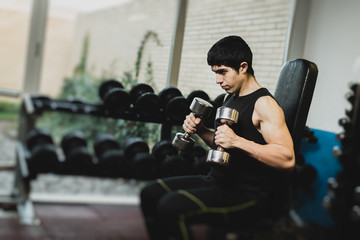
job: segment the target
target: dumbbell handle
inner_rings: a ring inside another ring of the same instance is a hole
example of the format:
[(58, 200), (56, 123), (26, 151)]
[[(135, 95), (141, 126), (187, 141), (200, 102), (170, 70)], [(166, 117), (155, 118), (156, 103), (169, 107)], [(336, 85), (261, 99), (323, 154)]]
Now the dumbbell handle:
[(191, 136), (191, 134), (185, 131), (184, 135), (182, 136), (186, 139), (189, 139)]
[[(217, 150), (221, 151), (225, 151), (224, 148), (219, 145), (218, 147), (217, 145)], [(230, 127), (231, 123), (230, 125), (230, 122), (226, 121), (228, 122), (226, 122), (222, 125), (226, 125)], [(216, 119), (220, 121), (222, 120), (220, 119)], [(237, 118), (236, 116), (236, 120), (237, 122)]]
[[(217, 109), (216, 120), (216, 121), (221, 123), (224, 125), (231, 126), (232, 124), (237, 122), (239, 113), (234, 109), (233, 109), (226, 107), (221, 107)], [(229, 164), (230, 156), (224, 149), (224, 148), (219, 145), (218, 145), (216, 150), (210, 150), (207, 157), (206, 161), (211, 163), (212, 162), (222, 165), (226, 166)]]
[[(183, 136), (185, 139), (189, 139), (191, 137), (191, 133), (189, 133), (185, 131)], [(202, 116), (199, 116), (192, 112), (194, 114), (195, 118), (202, 118)]]

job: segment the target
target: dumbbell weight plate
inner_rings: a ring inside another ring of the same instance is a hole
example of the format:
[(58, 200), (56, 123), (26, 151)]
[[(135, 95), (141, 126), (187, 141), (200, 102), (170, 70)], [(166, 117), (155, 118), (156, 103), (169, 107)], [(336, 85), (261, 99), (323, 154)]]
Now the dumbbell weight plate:
[(50, 132), (44, 129), (35, 128), (35, 129), (30, 130), (28, 134), (27, 133), (26, 145), (29, 150), (30, 154), (30, 158), (28, 160), (29, 167), (31, 174), (36, 175), (37, 173), (41, 173), (52, 172), (57, 171), (58, 167), (59, 161), (56, 148), (53, 143), (53, 141)]
[(161, 110), (160, 97), (155, 94), (153, 89), (150, 85), (143, 83), (139, 83), (133, 87), (130, 92), (130, 95), (131, 101), (134, 105), (134, 107), (135, 111), (141, 115), (141, 117), (150, 117), (159, 114)]
[(134, 171), (135, 178), (138, 179), (147, 180), (155, 178), (155, 164), (156, 160), (154, 156), (152, 154), (145, 152), (141, 153), (136, 154), (132, 162)]
[(124, 156), (119, 150), (115, 149), (109, 149), (102, 153), (102, 154), (97, 165), (98, 171), (100, 175), (100, 176), (104, 177), (119, 178), (117, 177), (127, 178), (131, 176), (132, 172), (130, 164)]
[(74, 131), (68, 133), (64, 135), (61, 141), (61, 145), (63, 152), (65, 156), (64, 169), (64, 173), (69, 174), (89, 174), (93, 166), (93, 159), (87, 147), (87, 143), (85, 135), (80, 131)]
[(65, 155), (72, 149), (83, 146), (87, 146), (87, 142), (83, 133), (84, 132), (78, 131), (72, 131), (74, 132), (70, 132), (64, 135), (61, 141), (61, 146)]
[(201, 90), (194, 90), (196, 91), (192, 91), (187, 97), (188, 104), (191, 104), (194, 98), (197, 97), (205, 100), (208, 101), (210, 100), (209, 96), (205, 91)]
[(170, 121), (174, 123), (181, 123), (190, 112), (188, 103), (185, 98), (181, 96), (177, 96), (169, 100), (169, 101), (165, 108), (165, 114), (169, 120)]
[(35, 145), (49, 143), (49, 144), (53, 144), (53, 141), (50, 132), (44, 129), (40, 129), (36, 128), (29, 131), (29, 132), (27, 135), (26, 144), (28, 149), (31, 151)]
[(120, 150), (120, 146), (114, 136), (108, 133), (102, 133), (97, 136), (94, 142), (93, 146), (95, 154), (99, 159), (103, 153), (110, 149), (115, 149)]
[(155, 144), (152, 149), (152, 154), (155, 156), (157, 163), (158, 166), (165, 160), (166, 156), (173, 155), (177, 155), (178, 153), (178, 151), (173, 147), (172, 143), (168, 140), (161, 140), (156, 143)]
[(121, 82), (118, 81), (114, 79), (111, 79), (103, 81), (99, 87), (99, 95), (101, 99), (104, 99), (105, 94), (111, 89), (118, 88), (122, 89), (124, 88)]
[(42, 173), (56, 172), (59, 168), (59, 161), (56, 148), (53, 144), (47, 143), (42, 143), (44, 144), (40, 144), (33, 147), (31, 152), (31, 156), (28, 163), (29, 163), (30, 172), (35, 173), (33, 174)]
[(130, 93), (130, 98), (132, 103), (135, 103), (136, 101), (142, 94), (147, 93), (154, 93), (154, 92), (153, 88), (149, 85), (144, 83), (138, 83), (131, 89), (129, 95)]
[(171, 86), (163, 89), (159, 94), (160, 101), (163, 108), (165, 108), (168, 102), (173, 98), (178, 96), (182, 96), (182, 95), (181, 91), (177, 88), (175, 87), (171, 87)]
[(113, 114), (122, 114), (125, 109), (129, 108), (130, 104), (130, 97), (128, 93), (123, 89), (117, 88), (109, 90), (105, 95), (104, 98), (104, 106)]
[(195, 141), (193, 138), (191, 138), (190, 134), (186, 133), (183, 133), (177, 132), (173, 140), (172, 144), (176, 149), (184, 152), (188, 152), (191, 151), (194, 145)]
[(213, 150), (209, 150), (206, 161), (210, 164), (219, 164), (225, 166), (229, 166), (230, 154), (224, 151), (223, 151), (212, 149)]
[(149, 152), (149, 147), (147, 143), (145, 142), (143, 138), (139, 137), (132, 137), (127, 140), (124, 146), (124, 152), (125, 158), (129, 160), (129, 161), (133, 159), (136, 154), (143, 152)]
[(148, 92), (143, 94), (136, 100), (135, 106), (135, 110), (141, 114), (142, 115), (148, 117), (155, 116), (161, 113), (161, 106), (159, 97), (155, 94), (150, 92)]
[(74, 149), (70, 149), (66, 156), (66, 159), (64, 163), (64, 171), (66, 174), (83, 175), (90, 175), (92, 172), (94, 166), (93, 161), (93, 159), (87, 147), (85, 146), (81, 146)]
[(103, 101), (104, 107), (109, 110), (111, 114), (117, 115), (122, 113), (125, 109), (129, 108), (130, 104), (130, 95), (124, 89), (122, 84), (118, 81), (114, 79), (110, 79), (105, 81), (100, 85), (99, 90), (99, 95), (100, 97)]

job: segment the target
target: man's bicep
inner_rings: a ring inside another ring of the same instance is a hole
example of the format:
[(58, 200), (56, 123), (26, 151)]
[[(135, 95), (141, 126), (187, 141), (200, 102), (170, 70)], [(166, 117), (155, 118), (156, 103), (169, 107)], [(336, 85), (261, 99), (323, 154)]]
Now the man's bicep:
[(263, 117), (262, 124), (260, 125), (262, 136), (263, 134), (264, 140), (268, 143), (277, 143), (283, 145), (292, 146), (292, 139), (286, 124), (284, 114), (282, 110), (279, 106), (273, 105), (272, 106), (272, 107), (267, 108), (262, 116)]

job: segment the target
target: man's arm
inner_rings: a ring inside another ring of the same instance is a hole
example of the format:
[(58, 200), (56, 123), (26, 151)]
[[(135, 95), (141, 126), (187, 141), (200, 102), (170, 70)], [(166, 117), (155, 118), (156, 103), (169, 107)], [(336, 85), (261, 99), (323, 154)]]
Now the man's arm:
[(293, 141), (286, 124), (284, 114), (282, 110), (278, 105), (275, 100), (270, 97), (261, 97), (256, 101), (253, 117), (253, 122), (254, 124), (262, 135), (267, 144), (264, 145), (253, 142), (235, 134), (232, 129), (225, 125), (218, 127), (215, 136), (215, 143), (225, 148), (237, 148), (247, 153), (252, 157), (265, 164), (276, 169), (284, 171), (292, 171), (295, 165), (295, 156), (293, 148)]

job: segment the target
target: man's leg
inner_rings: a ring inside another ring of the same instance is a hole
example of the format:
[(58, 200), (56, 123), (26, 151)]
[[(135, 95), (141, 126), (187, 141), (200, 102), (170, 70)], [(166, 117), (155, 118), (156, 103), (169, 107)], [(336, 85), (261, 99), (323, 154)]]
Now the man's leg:
[(211, 185), (212, 181), (205, 176), (200, 175), (198, 176), (187, 176), (175, 177), (160, 179), (155, 180), (150, 182), (142, 189), (140, 194), (141, 206), (142, 212), (144, 216), (147, 229), (151, 240), (159, 240), (164, 239), (164, 230), (159, 222), (158, 217), (158, 207), (160, 199), (166, 195), (171, 193), (180, 189), (185, 189), (196, 188)]

